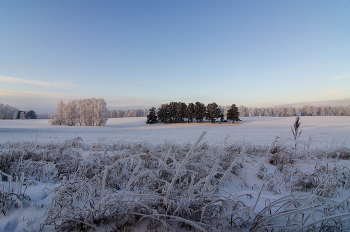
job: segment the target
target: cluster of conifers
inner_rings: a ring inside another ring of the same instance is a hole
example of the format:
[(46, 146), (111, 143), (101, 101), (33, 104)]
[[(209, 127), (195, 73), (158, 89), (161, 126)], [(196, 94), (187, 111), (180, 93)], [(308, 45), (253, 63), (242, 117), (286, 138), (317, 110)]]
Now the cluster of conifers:
[(168, 123), (180, 123), (197, 121), (198, 122), (202, 122), (205, 120), (213, 123), (220, 119), (220, 122), (235, 121), (240, 121), (239, 117), (239, 113), (238, 109), (235, 104), (232, 104), (225, 115), (222, 109), (214, 102), (206, 105), (200, 102), (192, 103), (187, 104), (182, 102), (169, 102), (171, 103), (162, 104), (157, 110), (154, 106), (149, 110), (146, 123), (151, 124), (159, 122)]

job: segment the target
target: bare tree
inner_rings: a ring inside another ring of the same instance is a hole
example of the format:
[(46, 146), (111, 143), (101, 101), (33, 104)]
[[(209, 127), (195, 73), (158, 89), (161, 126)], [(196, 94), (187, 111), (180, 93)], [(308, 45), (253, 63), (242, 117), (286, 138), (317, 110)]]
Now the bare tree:
[(104, 99), (101, 98), (97, 99), (94, 98), (90, 99), (71, 100), (65, 105), (61, 99), (58, 104), (56, 109), (56, 113), (50, 117), (50, 123), (53, 125), (64, 125), (73, 126), (78, 125), (83, 126), (81, 125), (88, 126), (101, 126), (105, 125), (108, 117), (108, 111)]

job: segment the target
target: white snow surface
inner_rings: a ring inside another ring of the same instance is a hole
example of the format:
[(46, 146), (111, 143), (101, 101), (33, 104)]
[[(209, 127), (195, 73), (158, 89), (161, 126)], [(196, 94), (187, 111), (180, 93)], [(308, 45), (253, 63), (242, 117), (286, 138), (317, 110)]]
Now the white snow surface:
[[(0, 145), (7, 142), (36, 141), (40, 143), (60, 143), (76, 137), (81, 137), (85, 143), (94, 143), (99, 141), (110, 142), (143, 142), (151, 144), (161, 144), (165, 142), (184, 144), (189, 143), (194, 144), (203, 131), (207, 132), (203, 141), (214, 146), (220, 146), (224, 143), (248, 143), (260, 145), (270, 145), (277, 136), (287, 145), (292, 146), (293, 142), (291, 127), (295, 121), (294, 117), (254, 117), (250, 118), (241, 118), (242, 122), (217, 124), (205, 123), (199, 123), (165, 124), (161, 123), (150, 125), (146, 123), (146, 118), (118, 118), (108, 119), (106, 127), (54, 126), (50, 125), (48, 120), (0, 120)], [(301, 131), (300, 144), (305, 146), (310, 145), (315, 148), (326, 149), (333, 147), (350, 147), (350, 117), (345, 116), (335, 117), (310, 116), (301, 118)], [(37, 206), (45, 205), (43, 208), (32, 207), (22, 210), (15, 210), (7, 216), (0, 215), (0, 231), (37, 231), (45, 218), (44, 214), (47, 207), (51, 202), (54, 187), (51, 183), (45, 188), (43, 182), (28, 188), (26, 193)], [(240, 199), (248, 205), (253, 206), (256, 200), (263, 182), (256, 177), (256, 164), (250, 163), (244, 174), (249, 183), (249, 188), (244, 188), (239, 184), (239, 180), (235, 180), (224, 188), (226, 193), (238, 196), (250, 193), (254, 199)], [(263, 208), (266, 200), (272, 201), (281, 197), (265, 190), (262, 194), (255, 211), (257, 212)], [(299, 165), (300, 170), (311, 170), (315, 167), (312, 162)], [(339, 202), (350, 195), (348, 190), (341, 190), (339, 194)], [(257, 156), (255, 163), (265, 162)], [(50, 231), (54, 227), (45, 227), (44, 231)], [(342, 161), (349, 164), (350, 161)], [(7, 182), (1, 182), (4, 186)], [(282, 195), (288, 194), (282, 191)]]
[[(166, 124), (162, 123), (154, 124), (146, 124), (146, 118), (142, 117), (134, 118), (110, 118), (105, 127), (65, 126), (53, 126), (49, 124), (48, 120), (43, 119), (31, 120), (0, 120), (0, 143), (11, 141), (14, 142), (27, 141), (50, 142), (64, 142), (65, 140), (77, 137), (81, 137), (85, 143), (94, 143), (100, 140), (118, 142), (144, 142), (154, 144), (164, 143), (165, 141), (175, 143), (192, 143), (200, 136), (203, 131), (207, 131), (204, 142), (205, 141), (211, 145), (221, 145), (226, 138), (226, 142), (240, 142), (257, 144), (262, 145), (270, 144), (277, 136), (286, 141), (286, 145), (293, 144), (293, 139), (291, 131), (291, 127), (295, 121), (295, 117), (243, 117), (241, 122), (216, 124), (208, 123), (188, 123)], [(301, 127), (302, 133), (300, 139), (301, 144), (308, 142), (311, 136), (311, 146), (322, 148), (329, 146), (344, 146), (349, 147), (350, 143), (350, 117), (346, 116), (306, 116), (301, 118)]]

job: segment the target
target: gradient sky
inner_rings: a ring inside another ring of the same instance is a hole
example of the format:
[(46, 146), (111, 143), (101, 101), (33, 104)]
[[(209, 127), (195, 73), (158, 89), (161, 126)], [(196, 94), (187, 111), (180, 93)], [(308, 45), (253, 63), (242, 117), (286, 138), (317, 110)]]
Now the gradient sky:
[(350, 0), (328, 1), (217, 1), (178, 0), (174, 1), (16, 1), (5, 0), (0, 2), (0, 102), (25, 110), (32, 109), (38, 113), (53, 113), (60, 98), (64, 101), (92, 97), (105, 99), (109, 108), (144, 108), (172, 101), (193, 102), (199, 101), (206, 104), (214, 101), (220, 105), (270, 106), (296, 103), (325, 101), (341, 99), (350, 102)]

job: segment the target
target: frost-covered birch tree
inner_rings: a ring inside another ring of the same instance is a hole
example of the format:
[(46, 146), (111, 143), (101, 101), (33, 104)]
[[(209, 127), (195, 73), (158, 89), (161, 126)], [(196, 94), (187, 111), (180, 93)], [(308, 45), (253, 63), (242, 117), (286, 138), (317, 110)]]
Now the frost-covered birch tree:
[(7, 104), (1, 104), (0, 102), (0, 119), (15, 119), (17, 115), (18, 109)]
[(57, 105), (56, 112), (56, 113), (50, 116), (50, 120), (49, 122), (53, 125), (65, 125), (64, 104), (62, 100), (61, 99)]
[(66, 125), (71, 126), (75, 126), (77, 122), (78, 124), (78, 119), (77, 102), (76, 100), (71, 100), (65, 105), (63, 109), (64, 109), (64, 115), (66, 123)]
[(106, 123), (108, 119), (108, 111), (107, 109), (105, 100), (101, 98), (97, 99), (95, 99), (93, 100), (94, 104), (94, 119), (96, 126), (102, 126), (106, 125)]
[(58, 103), (55, 114), (51, 116), (50, 123), (53, 125), (64, 125), (73, 126), (77, 125), (84, 126), (103, 126), (106, 124), (108, 117), (108, 111), (106, 106), (106, 102), (101, 98), (97, 99), (93, 98), (89, 99), (71, 100), (65, 105), (62, 100)]

